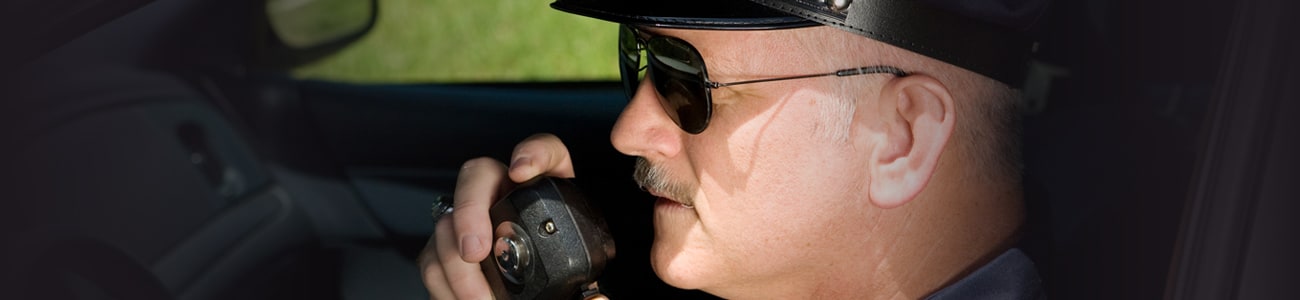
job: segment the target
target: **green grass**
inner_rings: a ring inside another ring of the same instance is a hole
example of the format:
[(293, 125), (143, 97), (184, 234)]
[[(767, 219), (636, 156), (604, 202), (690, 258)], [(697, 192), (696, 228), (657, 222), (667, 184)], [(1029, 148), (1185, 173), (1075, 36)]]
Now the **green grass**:
[(613, 80), (618, 78), (615, 48), (617, 36), (617, 24), (559, 12), (550, 8), (548, 0), (380, 0), (377, 24), (370, 33), (355, 43), (329, 57), (293, 70), (295, 77), (369, 83), (478, 82), (524, 81)]

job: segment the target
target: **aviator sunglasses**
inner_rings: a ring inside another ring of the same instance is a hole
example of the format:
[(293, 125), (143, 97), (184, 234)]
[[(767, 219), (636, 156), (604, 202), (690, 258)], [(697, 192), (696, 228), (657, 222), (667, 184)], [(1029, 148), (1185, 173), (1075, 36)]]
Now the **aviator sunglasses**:
[[(681, 129), (690, 134), (699, 134), (707, 128), (712, 114), (712, 89), (745, 84), (829, 76), (841, 77), (868, 74), (892, 74), (899, 77), (906, 76), (906, 72), (891, 66), (870, 66), (838, 70), (833, 72), (721, 83), (709, 80), (702, 56), (692, 45), (681, 39), (669, 36), (654, 35), (625, 24), (620, 27), (619, 39), (620, 65), (621, 79), (629, 99), (634, 96), (640, 81), (640, 70), (648, 69), (647, 74), (659, 95), (666, 113)], [(641, 65), (642, 49), (646, 54), (646, 66)]]

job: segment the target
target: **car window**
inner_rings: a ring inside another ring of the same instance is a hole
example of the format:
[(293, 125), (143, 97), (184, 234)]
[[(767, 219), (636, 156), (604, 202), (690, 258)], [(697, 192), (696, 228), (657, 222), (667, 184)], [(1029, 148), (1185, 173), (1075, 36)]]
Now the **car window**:
[(618, 26), (611, 23), (564, 13), (551, 9), (548, 1), (463, 1), (441, 0), (384, 0), (379, 7), (378, 19), (371, 32), (339, 52), (312, 63), (295, 68), (291, 73), (298, 78), (364, 83), (495, 82), (548, 81), (589, 81), (618, 80), (615, 50)]

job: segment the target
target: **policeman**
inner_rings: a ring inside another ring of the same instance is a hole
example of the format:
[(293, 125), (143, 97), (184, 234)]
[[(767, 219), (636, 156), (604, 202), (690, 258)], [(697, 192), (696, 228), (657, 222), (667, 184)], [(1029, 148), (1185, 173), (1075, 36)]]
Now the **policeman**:
[[(612, 130), (611, 141), (620, 152), (638, 158), (635, 179), (657, 201), (653, 212), (655, 233), (650, 260), (655, 273), (668, 284), (685, 289), (698, 289), (724, 298), (1039, 298), (1043, 295), (1033, 263), (1013, 246), (1025, 216), (1021, 191), (1017, 104), (1032, 41), (1027, 37), (1047, 8), (1042, 0), (655, 0), (635, 1), (559, 0), (551, 5), (558, 10), (619, 23), (619, 62), (629, 102)], [(478, 263), (488, 256), (492, 232), (487, 210), (505, 186), (541, 175), (574, 177), (569, 153), (558, 137), (541, 133), (519, 143), (508, 165), (484, 157), (465, 162), (455, 193), (455, 213), (439, 219), (432, 241), (421, 257), (423, 280), (435, 299), (483, 299), (492, 297)]]

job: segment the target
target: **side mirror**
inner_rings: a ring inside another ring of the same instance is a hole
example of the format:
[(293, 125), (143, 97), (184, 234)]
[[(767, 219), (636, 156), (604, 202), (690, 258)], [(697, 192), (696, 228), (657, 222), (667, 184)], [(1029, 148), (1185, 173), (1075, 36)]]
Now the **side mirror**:
[(264, 0), (258, 8), (263, 16), (255, 26), (256, 50), (257, 61), (263, 66), (289, 68), (312, 62), (336, 52), (365, 35), (375, 24), (378, 13), (378, 0)]

